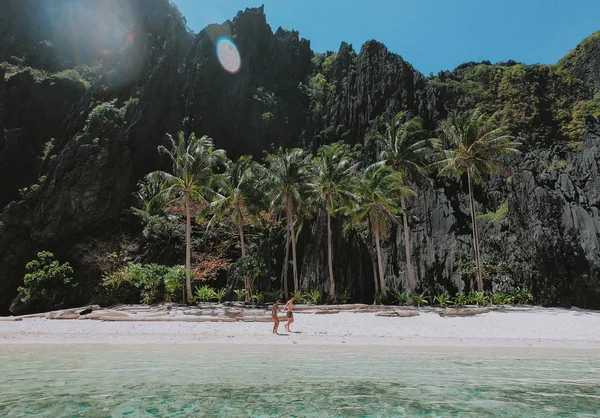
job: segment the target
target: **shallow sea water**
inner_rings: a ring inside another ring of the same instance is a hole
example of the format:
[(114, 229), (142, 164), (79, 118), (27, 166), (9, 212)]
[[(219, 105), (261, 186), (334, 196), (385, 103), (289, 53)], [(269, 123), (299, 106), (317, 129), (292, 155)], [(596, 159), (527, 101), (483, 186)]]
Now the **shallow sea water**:
[(600, 416), (600, 353), (591, 351), (437, 349), (380, 347), (265, 346), (249, 345), (151, 345), (0, 346), (0, 417), (134, 417), (149, 416), (172, 417), (233, 416), (267, 417), (272, 416), (359, 417), (410, 416), (513, 417)]

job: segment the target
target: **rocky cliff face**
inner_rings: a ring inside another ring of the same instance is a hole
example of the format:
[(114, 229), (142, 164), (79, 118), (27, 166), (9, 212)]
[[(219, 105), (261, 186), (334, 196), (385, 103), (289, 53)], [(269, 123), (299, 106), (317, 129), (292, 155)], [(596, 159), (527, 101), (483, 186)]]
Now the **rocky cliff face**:
[[(558, 130), (565, 105), (567, 114), (574, 99), (590, 99), (598, 89), (598, 40), (592, 36), (576, 60), (562, 66), (577, 78), (579, 96), (568, 99), (570, 90), (553, 67), (538, 69), (507, 63), (502, 66), (474, 64), (428, 79), (377, 41), (367, 42), (358, 53), (345, 43), (336, 54), (315, 57), (308, 42), (293, 32), (269, 28), (263, 9), (249, 9), (224, 24), (208, 27), (194, 38), (185, 29), (185, 22), (166, 0), (141, 1), (114, 3), (110, 13), (128, 17), (118, 37), (108, 36), (99, 47), (85, 40), (75, 48), (60, 36), (53, 38), (43, 27), (25, 31), (35, 19), (49, 20), (31, 13), (39, 1), (10, 1), (1, 4), (0, 16), (11, 16), (10, 22), (0, 23), (0, 61), (14, 61), (0, 70), (0, 200), (6, 206), (0, 217), (0, 313), (6, 313), (23, 276), (25, 264), (40, 250), (49, 250), (76, 265), (80, 281), (85, 282), (89, 272), (82, 260), (81, 246), (97, 237), (117, 234), (128, 225), (122, 218), (137, 182), (148, 172), (165, 166), (155, 150), (164, 140), (164, 134), (182, 129), (211, 136), (233, 156), (248, 152), (258, 157), (272, 146), (302, 146), (312, 149), (340, 138), (357, 145), (385, 119), (402, 110), (423, 118), (432, 130), (450, 109), (468, 107), (480, 102), (500, 118), (517, 115), (520, 123), (514, 126), (524, 143), (524, 154), (506, 162), (512, 181), (500, 176), (476, 190), (479, 214), (493, 213), (480, 220), (484, 258), (492, 265), (506, 267), (491, 276), (494, 287), (531, 286), (541, 303), (600, 307), (600, 174), (599, 170), (600, 122), (589, 117), (575, 147)], [(439, 181), (430, 189), (421, 190), (411, 206), (412, 248), (420, 289), (459, 291), (471, 286), (467, 270), (471, 254), (468, 202), (463, 181)], [(371, 244), (356, 237), (342, 238), (340, 222), (335, 221), (335, 268), (340, 288), (350, 291), (355, 299), (369, 300), (373, 291)], [(298, 247), (302, 286), (327, 290), (326, 242), (322, 220), (319, 216), (301, 235)], [(405, 261), (402, 230), (394, 229), (384, 244), (385, 271), (395, 285), (404, 281)], [(215, 41), (223, 35), (233, 39), (241, 54), (241, 70), (235, 74), (224, 72), (215, 55)], [(80, 65), (94, 65), (99, 49), (105, 51), (90, 87), (78, 79), (54, 73)], [(520, 96), (523, 84), (536, 93), (532, 100)], [(365, 148), (364, 159), (373, 158), (377, 143)], [(83, 15), (87, 5), (60, 0), (61, 7), (76, 4)], [(45, 142), (55, 137), (52, 150), (43, 158)], [(38, 81), (26, 66), (46, 72)], [(84, 300), (90, 289), (84, 287), (74, 299)], [(484, 86), (479, 90), (465, 91), (472, 84)]]
[[(79, 276), (84, 278), (89, 271), (81, 263), (82, 252), (80, 246), (101, 235), (116, 234), (123, 228), (121, 221), (123, 211), (132, 205), (131, 193), (139, 179), (149, 171), (160, 167), (161, 163), (156, 157), (156, 149), (164, 137), (164, 133), (177, 129), (183, 118), (181, 67), (192, 38), (180, 18), (167, 14), (169, 2), (159, 1), (154, 6), (162, 6), (163, 13), (156, 14), (156, 9), (140, 7), (136, 20), (128, 27), (133, 51), (121, 50), (107, 58), (108, 70), (100, 72), (99, 80), (85, 92), (80, 81), (55, 85), (54, 76), (39, 82), (33, 82), (27, 71), (14, 75), (0, 86), (0, 93), (6, 88), (3, 102), (5, 133), (0, 148), (11, 153), (3, 155), (2, 172), (22, 187), (29, 178), (41, 177), (37, 187), (29, 187), (24, 196), (5, 207), (0, 220), (0, 258), (3, 262), (0, 268), (0, 310), (5, 313), (16, 293), (16, 287), (23, 278), (25, 264), (37, 251), (48, 248), (80, 267)], [(52, 136), (56, 138), (52, 149), (43, 164), (38, 160), (43, 151), (41, 144)], [(15, 186), (5, 188), (3, 183), (1, 196), (15, 196)], [(76, 298), (85, 298), (91, 289), (84, 286)], [(27, 175), (20, 178), (13, 175), (27, 170)], [(22, 135), (11, 140), (14, 130)], [(61, 96), (55, 94), (66, 85)], [(9, 119), (8, 107), (14, 116)], [(16, 96), (23, 99), (8, 101)], [(13, 85), (22, 86), (10, 90)]]
[(575, 49), (571, 51), (559, 62), (559, 66), (569, 69), (578, 79), (582, 81), (583, 87), (592, 94), (600, 89), (600, 31), (598, 31), (579, 44)]
[[(206, 133), (215, 139), (217, 146), (224, 148), (233, 155), (252, 154), (258, 157), (271, 146), (293, 146), (297, 144), (304, 127), (307, 100), (297, 87), (309, 74), (312, 52), (308, 41), (299, 38), (298, 33), (279, 29), (274, 34), (267, 23), (263, 8), (241, 12), (232, 22), (210, 26), (198, 35), (186, 57), (183, 94), (186, 115), (190, 118), (188, 126), (192, 131)], [(241, 56), (240, 72), (233, 74), (224, 71), (215, 54), (215, 43), (222, 36), (230, 37), (236, 44)]]
[(63, 130), (63, 123), (73, 104), (79, 101), (85, 93), (85, 86), (80, 82), (59, 78), (48, 78), (38, 83), (30, 72), (26, 71), (15, 75), (4, 81), (4, 71), (1, 71), (0, 86), (0, 95), (3, 105), (0, 111), (0, 133), (3, 137), (0, 147), (0, 175), (4, 180), (4, 184), (0, 191), (0, 205), (4, 206), (10, 202), (19, 198), (19, 189), (38, 183), (38, 172), (42, 162), (44, 144), (52, 138), (61, 137)]

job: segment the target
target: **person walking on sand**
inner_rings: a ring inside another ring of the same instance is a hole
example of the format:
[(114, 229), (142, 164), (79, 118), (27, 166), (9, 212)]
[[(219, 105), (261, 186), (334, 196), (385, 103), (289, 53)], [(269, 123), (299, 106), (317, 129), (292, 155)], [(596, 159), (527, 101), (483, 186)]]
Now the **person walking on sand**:
[(279, 299), (277, 299), (272, 307), (272, 318), (274, 323), (273, 330), (273, 334), (278, 334), (279, 319), (278, 318)]
[(284, 310), (288, 311), (286, 312), (287, 317), (287, 322), (284, 327), (285, 327), (288, 332), (291, 332), (290, 327), (290, 325), (294, 322), (293, 313), (293, 307), (294, 297), (292, 296), (286, 304)]

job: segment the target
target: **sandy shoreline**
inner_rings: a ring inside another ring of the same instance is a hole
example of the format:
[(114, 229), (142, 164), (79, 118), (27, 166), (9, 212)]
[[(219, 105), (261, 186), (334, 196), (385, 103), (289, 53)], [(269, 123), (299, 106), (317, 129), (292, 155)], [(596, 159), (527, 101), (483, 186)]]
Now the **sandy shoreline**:
[(600, 350), (600, 311), (532, 307), (528, 308), (508, 308), (470, 317), (440, 317), (439, 312), (429, 309), (419, 310), (418, 316), (404, 318), (376, 316), (374, 312), (342, 312), (326, 315), (298, 311), (295, 315), (296, 322), (292, 326), (292, 333), (287, 333), (281, 324), (279, 330), (282, 335), (271, 334), (272, 322), (183, 322), (179, 321), (157, 322), (104, 321), (96, 320), (57, 320), (41, 318), (30, 318), (12, 322), (0, 321), (0, 344), (236, 344), (277, 345), (295, 344), (418, 347), (526, 348), (573, 349)]

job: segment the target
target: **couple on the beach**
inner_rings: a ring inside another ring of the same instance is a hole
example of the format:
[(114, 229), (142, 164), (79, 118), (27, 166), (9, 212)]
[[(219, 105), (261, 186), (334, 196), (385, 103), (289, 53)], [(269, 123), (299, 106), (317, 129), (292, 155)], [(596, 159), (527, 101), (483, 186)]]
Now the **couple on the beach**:
[[(293, 307), (294, 297), (292, 296), (286, 304), (283, 310), (286, 311), (287, 318), (287, 322), (284, 326), (288, 332), (291, 332), (290, 325), (294, 322), (293, 313)], [(279, 319), (277, 315), (279, 306), (279, 299), (277, 299), (274, 304), (272, 308), (272, 318), (274, 323), (273, 330), (273, 334), (278, 334)]]

